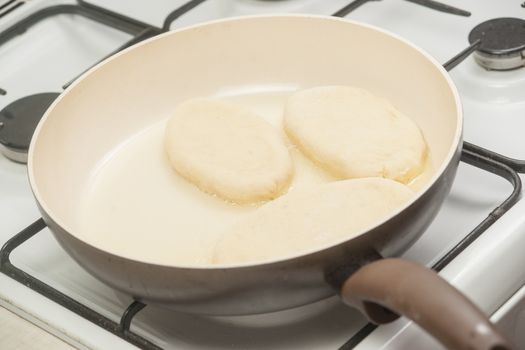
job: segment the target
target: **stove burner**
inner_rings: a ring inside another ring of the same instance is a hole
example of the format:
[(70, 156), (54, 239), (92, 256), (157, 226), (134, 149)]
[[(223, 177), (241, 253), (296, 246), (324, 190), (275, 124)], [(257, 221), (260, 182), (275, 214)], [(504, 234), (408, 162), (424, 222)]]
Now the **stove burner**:
[(27, 163), (27, 153), (32, 136), (37, 125), (44, 113), (53, 101), (58, 97), (59, 93), (41, 93), (39, 94), (31, 95), (17, 100), (11, 103), (0, 111), (0, 151), (8, 158), (16, 162)]
[(472, 44), (480, 38), (481, 42), (476, 51), (474, 57), (478, 64), (488, 69), (497, 70), (508, 70), (517, 68), (525, 65), (525, 20), (517, 18), (497, 18), (482, 23), (475, 27), (469, 34), (469, 42)]

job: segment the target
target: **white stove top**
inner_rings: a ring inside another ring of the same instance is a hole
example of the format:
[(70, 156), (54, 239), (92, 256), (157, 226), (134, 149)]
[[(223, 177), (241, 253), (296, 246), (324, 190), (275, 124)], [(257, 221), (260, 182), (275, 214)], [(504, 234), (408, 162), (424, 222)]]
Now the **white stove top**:
[[(228, 318), (214, 318), (180, 314), (147, 307), (133, 320), (132, 329), (165, 349), (277, 349), (310, 348), (335, 349), (342, 345), (366, 323), (363, 317), (334, 298), (298, 309), (265, 315)], [(127, 40), (130, 36), (78, 16), (63, 15), (45, 20), (0, 48), (0, 88), (7, 90), (7, 95), (0, 97), (0, 108), (21, 97), (38, 92), (61, 91), (62, 85)], [(525, 201), (520, 201), (473, 244), (442, 271), (442, 275), (462, 290), (497, 321), (506, 326), (505, 331), (525, 348), (525, 339), (513, 331), (524, 307), (520, 293), (507, 302), (525, 283), (525, 255), (520, 248), (525, 246)], [(463, 100), (465, 119), (465, 140), (512, 157), (525, 158), (525, 140), (520, 133), (525, 127), (525, 69), (503, 72), (485, 71), (470, 56), (450, 73)], [(476, 24), (495, 17), (525, 17), (525, 9), (520, 6), (522, 0), (492, 1), (442, 0), (448, 4), (472, 11), (472, 17), (460, 17), (431, 10), (403, 0), (383, 0), (366, 3), (346, 17), (384, 28), (408, 39), (426, 50), (442, 63), (468, 46), (467, 35)], [(512, 188), (506, 181), (492, 174), (461, 163), (452, 191), (435, 221), (416, 244), (404, 255), (408, 258), (430, 265), (460, 240), (509, 195)], [(113, 320), (118, 321), (131, 300), (97, 281), (72, 261), (46, 229), (14, 251), (12, 258), (15, 265)], [(132, 349), (129, 344), (0, 273), (0, 304), (19, 314), (78, 347), (93, 349)], [(290, 12), (332, 14), (351, 0), (288, 0), (272, 1), (250, 0), (209, 0), (174, 22), (173, 28), (228, 16), (261, 13)], [(0, 245), (40, 217), (27, 182), (25, 166), (13, 163), (0, 156)], [(390, 325), (380, 327), (359, 344), (357, 349), (374, 349), (439, 348), (436, 342), (406, 320), (402, 319)], [(158, 0), (154, 2), (115, 0), (93, 2), (159, 27), (167, 13), (186, 1)], [(32, 0), (0, 20), (0, 31), (37, 9), (69, 1)], [(386, 51), (384, 64), (389, 64)]]

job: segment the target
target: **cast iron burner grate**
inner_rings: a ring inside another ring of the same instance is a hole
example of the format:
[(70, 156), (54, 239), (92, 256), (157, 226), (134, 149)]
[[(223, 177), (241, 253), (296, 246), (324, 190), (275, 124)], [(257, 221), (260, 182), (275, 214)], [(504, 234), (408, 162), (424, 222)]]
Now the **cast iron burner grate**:
[(0, 18), (1, 18), (12, 12), (18, 8), (25, 4), (25, 0), (8, 0), (1, 3), (0, 4)]
[[(0, 271), (15, 280), (108, 331), (145, 350), (163, 350), (151, 341), (130, 331), (130, 326), (134, 316), (146, 306), (139, 301), (133, 301), (123, 313), (119, 323), (113, 321), (15, 266), (10, 260), (10, 254), (16, 249), (44, 229), (46, 225), (42, 218), (38, 220), (7, 241), (0, 251)], [(469, 143), (464, 143), (461, 161), (504, 178), (512, 184), (513, 188), (512, 193), (454, 247), (443, 256), (431, 267), (436, 271), (440, 271), (472, 243), (518, 201), (521, 195), (521, 181), (516, 169), (523, 171), (525, 167), (525, 162), (515, 161), (511, 163), (510, 159)], [(360, 330), (339, 349), (345, 350), (352, 349), (374, 330), (378, 327), (369, 323)]]
[[(467, 17), (471, 16), (471, 12), (445, 4), (434, 0), (404, 0), (406, 1), (432, 9), (438, 11), (446, 13), (460, 16)], [(338, 17), (343, 17), (347, 15), (354, 10), (368, 2), (373, 1), (379, 1), (377, 0), (354, 0), (333, 14), (333, 16)]]
[[(110, 319), (61, 292), (17, 267), (10, 260), (10, 253), (47, 227), (42, 218), (33, 223), (10, 239), (0, 250), (0, 271), (6, 275), (82, 317), (138, 347), (147, 350), (161, 350), (163, 349), (149, 340), (130, 331), (131, 323), (135, 315), (147, 305), (135, 300), (124, 310), (119, 323)], [(513, 185), (513, 191), (509, 196), (490, 212), (488, 216), (431, 267), (436, 271), (440, 271), (480, 236), (520, 199), (522, 186), (518, 172), (525, 173), (525, 161), (506, 157), (464, 141), (461, 161), (506, 179)], [(140, 41), (168, 30), (173, 21), (206, 0), (195, 0), (189, 1), (168, 15), (162, 28), (153, 27), (97, 6), (78, 0), (78, 5), (61, 5), (49, 7), (31, 15), (0, 34), (0, 45), (41, 19), (60, 13), (76, 13), (135, 35), (132, 39), (120, 47), (112, 54)], [(406, 0), (439, 11), (462, 16), (470, 16), (470, 12), (443, 4), (433, 0)], [(370, 323), (360, 330), (341, 346), (341, 350), (352, 349), (378, 327)], [(444, 64), (445, 69), (451, 70), (477, 49), (481, 42), (479, 38), (472, 41), (470, 46)], [(342, 18), (358, 7), (371, 0), (355, 0), (332, 15)], [(4, 89), (0, 89), (0, 96), (7, 93)], [(69, 86), (70, 82), (63, 87)]]

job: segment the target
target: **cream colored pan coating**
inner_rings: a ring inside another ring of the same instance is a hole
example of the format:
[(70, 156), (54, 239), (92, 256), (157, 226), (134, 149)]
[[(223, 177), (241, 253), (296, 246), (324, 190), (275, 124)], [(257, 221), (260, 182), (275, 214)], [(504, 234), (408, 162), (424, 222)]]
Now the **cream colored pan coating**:
[(284, 117), (284, 126), (287, 133), (294, 143), (310, 158), (342, 179), (379, 176), (407, 183), (423, 171), (427, 147), (421, 132), (415, 123), (396, 109), (386, 100), (375, 96), (365, 90), (346, 86), (323, 86), (300, 91), (292, 95), (286, 103)]
[(293, 168), (291, 158), (284, 141), (275, 128), (254, 113), (240, 106), (212, 99), (196, 98), (180, 104), (168, 122), (165, 135), (165, 145), (172, 167), (185, 178), (195, 184), (203, 191), (220, 196), (224, 199), (238, 203), (249, 203), (277, 198), (286, 188), (290, 182), (293, 174)]
[(407, 186), (392, 180), (380, 178), (357, 179), (337, 181), (291, 192), (263, 206), (239, 222), (226, 232), (215, 248), (213, 262), (218, 264), (256, 262), (258, 263), (276, 258), (280, 258), (324, 246), (342, 239), (348, 239), (385, 218), (412, 198), (414, 194)]

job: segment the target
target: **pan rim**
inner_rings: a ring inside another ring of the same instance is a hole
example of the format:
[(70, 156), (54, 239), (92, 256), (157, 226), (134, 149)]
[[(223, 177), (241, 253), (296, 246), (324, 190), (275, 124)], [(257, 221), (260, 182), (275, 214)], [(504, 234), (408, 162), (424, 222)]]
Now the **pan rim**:
[[(38, 205), (48, 218), (66, 233), (75, 239), (97, 250), (121, 259), (149, 265), (188, 270), (211, 270), (240, 269), (267, 266), (293, 260), (328, 250), (355, 239), (393, 219), (425, 195), (443, 174), (452, 161), (459, 147), (461, 146), (464, 122), (462, 104), (456, 87), (448, 73), (439, 62), (423, 49), (396, 34), (372, 25), (353, 20), (325, 15), (299, 14), (265, 14), (261, 15), (236, 16), (204, 22), (160, 34), (131, 46), (100, 62), (85, 72), (64, 91), (59, 96), (48, 108), (39, 122), (32, 137), (28, 151), (27, 174), (31, 190)], [(222, 23), (237, 22), (255, 19), (272, 19), (275, 18), (308, 19), (348, 23), (375, 31), (399, 41), (421, 55), (434, 66), (445, 80), (453, 96), (456, 109), (456, 127), (454, 136), (447, 153), (440, 165), (424, 186), (416, 192), (414, 197), (404, 205), (393, 211), (387, 216), (366, 229), (362, 230), (350, 238), (344, 238), (316, 248), (290, 254), (286, 256), (257, 262), (199, 265), (170, 264), (139, 259), (112, 251), (81, 238), (73, 233), (70, 227), (56, 218), (59, 218), (48, 205), (38, 189), (33, 161), (37, 139), (48, 118), (53, 112), (55, 108), (68, 93), (94, 72), (107, 63), (137, 48), (168, 36), (205, 27), (217, 25)]]

